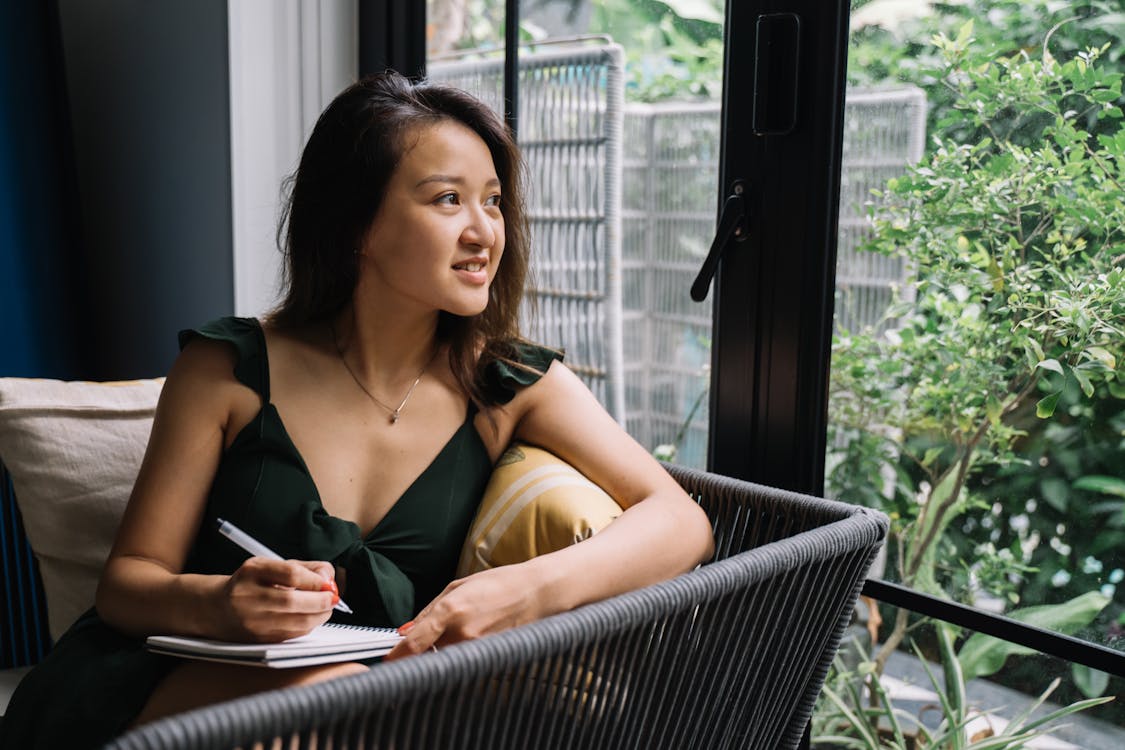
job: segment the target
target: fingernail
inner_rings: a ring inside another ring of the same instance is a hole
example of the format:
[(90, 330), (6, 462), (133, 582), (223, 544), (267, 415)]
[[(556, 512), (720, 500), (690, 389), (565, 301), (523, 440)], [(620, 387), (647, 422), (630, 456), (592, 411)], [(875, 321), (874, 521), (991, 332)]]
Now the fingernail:
[(335, 580), (326, 580), (322, 582), (320, 591), (330, 591), (335, 595), (338, 600), (338, 587)]
[(407, 635), (414, 626), (414, 621), (412, 620), (407, 622), (400, 626), (397, 630), (398, 634), (403, 636)]

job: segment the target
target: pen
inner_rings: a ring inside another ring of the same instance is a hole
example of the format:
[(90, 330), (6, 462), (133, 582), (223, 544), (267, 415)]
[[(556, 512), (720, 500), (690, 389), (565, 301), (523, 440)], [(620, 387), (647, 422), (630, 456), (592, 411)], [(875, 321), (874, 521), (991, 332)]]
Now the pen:
[[(219, 533), (226, 537), (253, 556), (274, 560), (283, 560), (283, 558), (260, 542), (228, 521), (218, 518)], [(353, 610), (340, 599), (334, 606), (335, 609), (352, 615)]]

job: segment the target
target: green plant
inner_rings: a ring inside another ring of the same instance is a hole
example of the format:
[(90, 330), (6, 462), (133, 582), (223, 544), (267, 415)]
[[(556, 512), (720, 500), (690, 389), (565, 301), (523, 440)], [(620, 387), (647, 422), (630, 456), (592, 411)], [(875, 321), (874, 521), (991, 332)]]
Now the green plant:
[[(1082, 700), (1032, 717), (1059, 685), (1058, 677), (1027, 706), (1015, 713), (1001, 729), (970, 730), (973, 721), (995, 707), (981, 709), (972, 705), (967, 696), (966, 675), (954, 650), (955, 628), (941, 623), (936, 629), (944, 679), (939, 681), (918, 648), (914, 648), (938, 697), (941, 718), (936, 727), (930, 727), (921, 718), (895, 705), (874, 663), (861, 652), (863, 659), (856, 670), (848, 670), (838, 657), (834, 676), (822, 691), (822, 709), (815, 715), (813, 733), (814, 745), (872, 750), (1015, 750), (1058, 729), (1058, 720), (1114, 699), (1109, 697)], [(865, 684), (876, 700), (868, 701), (861, 687)]]
[[(1016, 420), (1031, 406), (1039, 420), (1052, 419), (1068, 387), (1076, 387), (1084, 398), (1116, 397), (1125, 381), (1124, 189), (1125, 134), (1120, 121), (1121, 74), (1099, 67), (1104, 48), (1086, 49), (1065, 60), (1046, 52), (1034, 58), (1025, 51), (993, 58), (976, 49), (971, 21), (951, 37), (938, 33), (932, 40), (944, 63), (941, 80), (953, 96), (951, 107), (967, 125), (935, 139), (931, 158), (887, 186), (872, 208), (874, 235), (867, 249), (904, 259), (913, 272), (887, 314), (885, 331), (840, 331), (833, 346), (832, 423), (843, 436), (862, 435), (864, 439), (845, 443), (831, 476), (847, 500), (856, 480), (841, 476), (841, 468), (867, 464), (885, 467), (881, 475), (892, 479), (890, 496), (868, 490), (863, 499), (881, 505), (893, 516), (892, 560), (900, 580), (926, 592), (971, 600), (975, 592), (951, 590), (955, 577), (946, 560), (957, 552), (948, 534), (955, 519), (987, 513), (988, 507), (970, 481), (986, 470), (1019, 464), (1016, 446), (1025, 433)], [(901, 612), (874, 662), (879, 670), (907, 633), (907, 614)], [(985, 136), (964, 143), (955, 136), (972, 132)]]
[(607, 31), (624, 46), (626, 57), (626, 94), (630, 101), (649, 102), (672, 99), (716, 99), (720, 96), (723, 64), (723, 0), (595, 0), (592, 30)]
[[(1069, 59), (1089, 48), (1109, 45), (1103, 60), (1110, 69), (1121, 69), (1125, 50), (1125, 11), (1120, 0), (968, 0), (949, 2), (918, 0), (917, 8), (929, 6), (929, 12), (920, 13), (893, 24), (867, 24), (852, 30), (849, 48), (848, 85), (855, 86), (912, 83), (926, 90), (928, 106), (928, 132), (952, 134), (965, 143), (982, 136), (953, 106), (957, 93), (944, 84), (945, 62), (940, 51), (930, 43), (936, 33), (953, 38), (966, 22), (974, 23), (975, 46), (986, 57), (1010, 57), (1022, 52), (1032, 57), (1041, 57), (1047, 44), (1058, 59)], [(1066, 33), (1049, 34), (1061, 24)], [(864, 3), (853, 2), (853, 13)]]

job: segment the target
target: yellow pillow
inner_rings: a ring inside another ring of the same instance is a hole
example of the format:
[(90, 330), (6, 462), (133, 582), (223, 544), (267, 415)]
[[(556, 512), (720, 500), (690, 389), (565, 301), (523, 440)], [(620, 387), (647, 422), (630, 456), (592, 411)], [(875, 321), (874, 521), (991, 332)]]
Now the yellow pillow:
[(462, 550), (457, 575), (461, 577), (494, 567), (522, 562), (536, 556), (560, 549), (588, 538), (606, 526), (623, 511), (608, 494), (563, 460), (545, 450), (522, 443), (513, 443), (497, 462)]

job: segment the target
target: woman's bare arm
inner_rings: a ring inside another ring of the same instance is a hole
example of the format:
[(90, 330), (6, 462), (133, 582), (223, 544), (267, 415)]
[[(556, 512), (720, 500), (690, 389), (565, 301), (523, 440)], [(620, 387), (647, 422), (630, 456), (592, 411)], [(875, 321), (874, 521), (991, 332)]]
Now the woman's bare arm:
[(182, 571), (205, 509), (207, 496), (232, 425), (257, 411), (259, 397), (233, 378), (234, 352), (225, 344), (201, 340), (186, 347), (167, 377), (157, 408), (149, 443), (132, 493), (98, 587), (96, 605), (102, 619), (124, 632), (140, 636), (158, 632), (253, 640), (277, 640), (306, 632), (331, 614), (332, 593), (318, 591), (323, 581), (333, 575), (329, 564), (282, 562), (252, 558), (231, 576), (183, 575)]
[(586, 541), (520, 564), (496, 568), (454, 582), (416, 617), (407, 637), (391, 654), (391, 658), (425, 650), (430, 646), (475, 637), (670, 578), (692, 568), (712, 555), (713, 539), (708, 518), (666, 471), (605, 412), (582, 382), (561, 363), (554, 363), (542, 380), (520, 392), (506, 408), (516, 421), (515, 437), (549, 450), (567, 461), (610, 494), (626, 511), (605, 529)]

